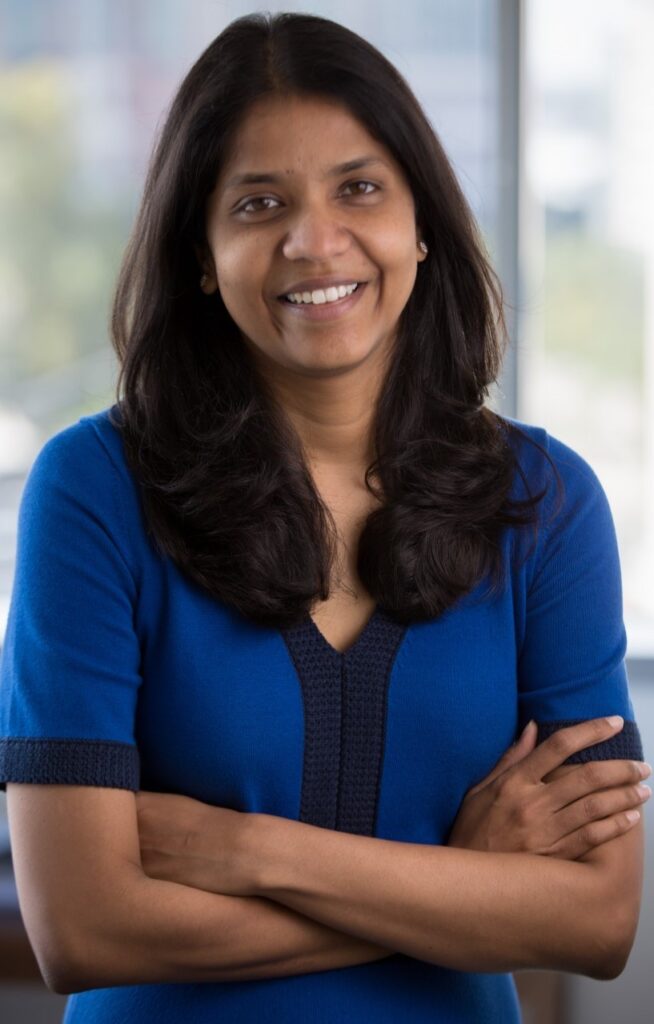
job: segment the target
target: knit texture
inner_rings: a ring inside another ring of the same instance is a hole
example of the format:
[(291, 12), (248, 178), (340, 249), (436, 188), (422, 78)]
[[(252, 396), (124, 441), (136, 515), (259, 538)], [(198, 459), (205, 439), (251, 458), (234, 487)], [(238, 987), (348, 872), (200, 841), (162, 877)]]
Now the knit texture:
[[(639, 731), (635, 722), (626, 720), (621, 730), (615, 735), (606, 740), (583, 749), (572, 754), (562, 764), (580, 763), (604, 759), (645, 760)], [(563, 719), (556, 721), (538, 723), (537, 746), (555, 732), (563, 728), (579, 724), (583, 720), (575, 719)]]
[(297, 626), (283, 631), (301, 683), (304, 697), (305, 746), (300, 820), (326, 828), (366, 835), (374, 835), (383, 753), (387, 689), (394, 657), (405, 629), (377, 607), (359, 637), (345, 652), (338, 652), (329, 644), (309, 615)]
[(98, 740), (42, 739), (14, 738), (0, 740), (0, 789), (6, 790), (6, 782), (18, 782), (90, 785), (122, 788), (139, 791), (139, 756), (135, 746)]

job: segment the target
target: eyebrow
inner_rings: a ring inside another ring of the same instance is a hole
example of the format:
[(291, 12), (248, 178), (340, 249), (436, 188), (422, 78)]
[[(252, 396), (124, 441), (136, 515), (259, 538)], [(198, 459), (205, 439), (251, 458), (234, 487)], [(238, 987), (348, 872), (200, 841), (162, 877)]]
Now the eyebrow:
[[(225, 186), (225, 190), (245, 184), (271, 184), (281, 183), (285, 176), (277, 172), (251, 172), (237, 175), (229, 179)], [(372, 165), (377, 164), (388, 167), (386, 161), (374, 156), (364, 156), (337, 165), (329, 169), (324, 177), (334, 177)]]

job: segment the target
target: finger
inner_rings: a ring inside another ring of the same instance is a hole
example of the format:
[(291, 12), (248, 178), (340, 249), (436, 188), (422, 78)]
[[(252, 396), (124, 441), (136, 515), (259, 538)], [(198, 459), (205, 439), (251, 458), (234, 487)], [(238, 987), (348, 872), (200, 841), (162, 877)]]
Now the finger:
[(532, 719), (524, 729), (517, 741), (507, 749), (497, 762), (489, 774), (484, 777), (478, 784), (468, 792), (472, 793), (479, 792), (510, 767), (521, 760), (534, 749), (537, 733), (536, 722)]
[(597, 718), (558, 730), (541, 743), (524, 761), (520, 769), (523, 777), (534, 784), (542, 781), (543, 777), (564, 763), (568, 757), (581, 750), (602, 742), (617, 734), (624, 725), (624, 720), (620, 717), (618, 724), (614, 724), (607, 718)]
[(640, 785), (623, 787), (589, 794), (566, 807), (553, 816), (552, 824), (556, 835), (566, 835), (590, 823), (614, 816), (631, 809), (637, 809), (647, 801), (651, 795), (651, 790), (645, 786), (641, 789)]
[(558, 778), (546, 783), (551, 802), (550, 806), (558, 810), (578, 799), (592, 793), (624, 786), (630, 784), (634, 786), (648, 776), (641, 771), (642, 762), (614, 759), (605, 761), (593, 761), (580, 765), (569, 766), (571, 770)]
[[(623, 834), (633, 827), (641, 818), (640, 812), (636, 810), (632, 812), (622, 812), (605, 819), (587, 824), (575, 832), (568, 835), (542, 852), (547, 855), (554, 856), (569, 860), (575, 860), (597, 847), (619, 835)], [(633, 818), (628, 817), (628, 813), (633, 813), (638, 816)]]
[(527, 725), (516, 742), (507, 750), (498, 763), (497, 770), (502, 771), (514, 764), (517, 764), (535, 749), (538, 732), (536, 722), (532, 719)]
[(536, 738), (538, 731), (536, 724), (532, 718), (526, 725), (518, 738), (503, 755), (499, 760), (491, 772), (484, 779), (484, 783), (490, 782), (508, 768), (522, 760), (533, 750), (536, 743)]

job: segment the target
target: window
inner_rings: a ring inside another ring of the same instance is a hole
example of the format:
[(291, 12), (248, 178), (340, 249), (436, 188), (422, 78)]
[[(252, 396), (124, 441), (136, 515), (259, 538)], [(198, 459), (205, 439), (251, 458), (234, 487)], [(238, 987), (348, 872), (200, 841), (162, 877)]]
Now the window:
[(654, 656), (654, 593), (650, 578), (654, 569), (654, 217), (654, 131), (650, 100), (654, 87), (651, 43), (654, 36), (654, 5), (640, 0), (546, 0), (531, 0), (526, 5), (526, 37), (523, 121), (524, 143), (519, 370), (519, 419), (541, 424), (588, 459), (606, 489), (615, 520), (622, 563), (625, 615), (630, 657)]

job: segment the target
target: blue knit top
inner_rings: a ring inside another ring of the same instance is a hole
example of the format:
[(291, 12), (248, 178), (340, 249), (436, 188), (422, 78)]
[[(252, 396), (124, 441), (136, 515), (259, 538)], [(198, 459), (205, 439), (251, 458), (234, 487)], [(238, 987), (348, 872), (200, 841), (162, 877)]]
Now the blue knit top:
[[(568, 759), (644, 758), (627, 683), (619, 558), (612, 517), (603, 488), (585, 459), (541, 428), (512, 420), (524, 435), (512, 441), (523, 473), (515, 476), (513, 497), (549, 488), (540, 505), (537, 540), (531, 528), (505, 528), (501, 546), (507, 584), (491, 599), (481, 583), (435, 620), (405, 626), (378, 607), (357, 640), (342, 655), (329, 644), (308, 615), (292, 629), (263, 628), (208, 594), (156, 549), (145, 525), (137, 484), (125, 460), (122, 438), (104, 409), (62, 430), (46, 441), (30, 469), (20, 505), (14, 582), (0, 667), (0, 782), (59, 783), (179, 793), (219, 806), (286, 817), (332, 829), (406, 842), (444, 845), (466, 791), (488, 773), (531, 717), (537, 721), (539, 742), (566, 724), (615, 713), (626, 719), (619, 734)], [(403, 1022), (512, 1024), (521, 1018), (512, 974), (460, 972), (396, 953), (387, 959), (336, 970), (252, 981), (151, 984), (96, 989), (69, 995), (63, 1024), (254, 1022)], [(532, 439), (548, 450), (564, 481), (564, 499), (557, 513), (551, 465)]]

